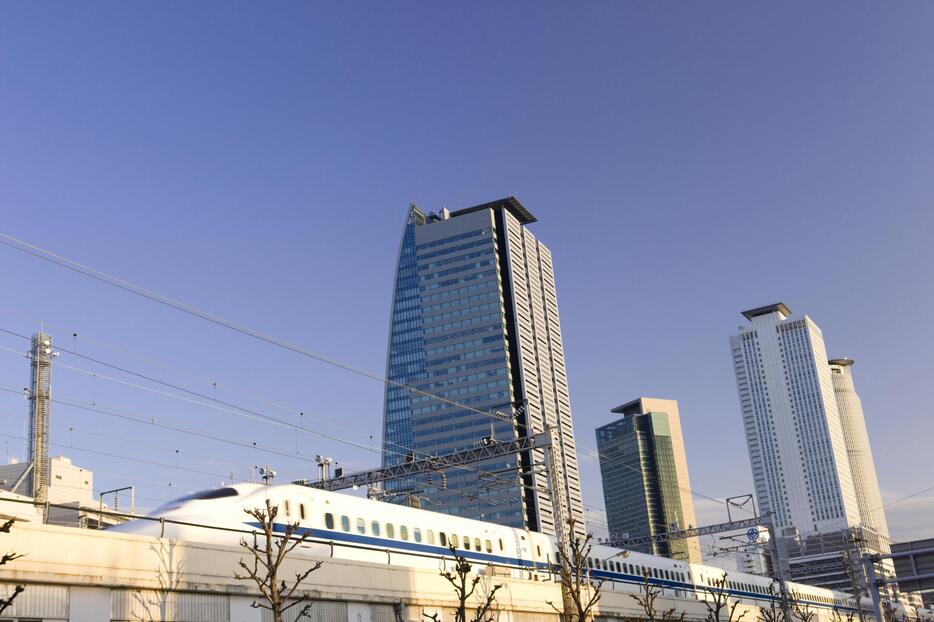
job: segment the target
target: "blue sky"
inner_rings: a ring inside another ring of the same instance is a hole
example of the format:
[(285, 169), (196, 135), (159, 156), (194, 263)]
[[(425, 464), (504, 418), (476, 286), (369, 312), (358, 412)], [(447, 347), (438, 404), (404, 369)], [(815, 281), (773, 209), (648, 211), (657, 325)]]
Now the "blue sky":
[[(714, 498), (752, 491), (727, 341), (746, 308), (781, 300), (822, 326), (831, 356), (852, 356), (884, 493), (890, 501), (933, 485), (930, 363), (934, 208), (934, 5), (918, 2), (736, 3), (426, 3), (129, 5), (117, 2), (78, 6), (65, 3), (3, 5), (0, 13), (0, 230), (192, 304), (369, 370), (383, 372), (395, 254), (407, 205), (456, 208), (515, 193), (538, 218), (533, 230), (554, 252), (576, 430), (581, 447), (594, 447), (593, 428), (609, 420), (609, 408), (642, 394), (679, 399), (693, 487)], [(325, 452), (351, 468), (376, 465), (382, 403), (378, 384), (234, 334), (1, 247), (0, 328), (28, 334), (44, 320), (63, 350), (72, 349), (212, 395), (264, 412), (357, 445), (292, 431), (107, 380), (129, 378), (63, 352), (55, 378), (56, 396), (281, 450), (269, 455), (65, 405), (54, 406), (54, 449), (95, 470), (98, 490), (136, 481), (146, 503), (246, 475), (247, 466), (271, 462), (286, 479), (314, 475), (308, 456)], [(934, 490), (890, 507), (889, 518), (895, 538), (921, 536), (934, 506)], [(4, 455), (20, 456), (25, 404), (19, 395), (0, 392)], [(0, 386), (23, 387), (29, 374), (23, 357), (0, 349)], [(603, 506), (597, 464), (582, 455), (586, 504)], [(720, 520), (723, 511), (699, 500), (702, 520)], [(25, 341), (0, 334), (0, 347), (22, 351)]]

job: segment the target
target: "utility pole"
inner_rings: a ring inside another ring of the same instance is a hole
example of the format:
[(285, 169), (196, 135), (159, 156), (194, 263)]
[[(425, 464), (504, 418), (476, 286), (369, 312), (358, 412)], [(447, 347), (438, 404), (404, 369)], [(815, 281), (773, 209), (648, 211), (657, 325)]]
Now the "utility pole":
[[(31, 386), (27, 395), (30, 405), (29, 429), (27, 439), (27, 451), (29, 464), (27, 468), (30, 472), (27, 482), (27, 489), (36, 503), (45, 505), (48, 501), (48, 489), (50, 477), (49, 447), (50, 439), (51, 375), (52, 360), (57, 354), (52, 349), (52, 337), (40, 331), (32, 336), (32, 344), (29, 356), (31, 360)], [(48, 519), (43, 508), (43, 519)]]
[(779, 588), (780, 604), (783, 614), (783, 619), (789, 621), (793, 619), (787, 585), (786, 563), (788, 558), (784, 538), (778, 539), (773, 514), (769, 513), (764, 517), (763, 524), (767, 527), (769, 538), (770, 555), (772, 562), (772, 570), (774, 579), (778, 582)]

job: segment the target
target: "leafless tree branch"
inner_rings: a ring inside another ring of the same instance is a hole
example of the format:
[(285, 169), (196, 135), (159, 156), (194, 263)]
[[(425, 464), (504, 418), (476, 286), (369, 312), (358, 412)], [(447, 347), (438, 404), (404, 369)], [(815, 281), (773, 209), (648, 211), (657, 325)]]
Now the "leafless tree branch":
[(274, 622), (282, 622), (282, 613), (300, 605), (303, 607), (298, 614), (296, 620), (308, 616), (312, 606), (309, 595), (305, 593), (296, 594), (303, 582), (314, 572), (322, 566), (322, 562), (316, 562), (302, 572), (295, 573), (295, 580), (291, 585), (278, 577), (280, 569), (290, 553), (307, 539), (307, 532), (301, 531), (299, 536), (300, 526), (298, 522), (287, 523), (281, 534), (275, 534), (275, 520), (278, 515), (278, 508), (267, 497), (264, 508), (245, 509), (244, 512), (256, 521), (262, 534), (262, 542), (254, 546), (245, 539), (241, 539), (240, 546), (251, 553), (252, 565), (240, 559), (238, 565), (243, 572), (234, 572), (234, 577), (238, 580), (250, 580), (254, 583), (266, 602), (253, 601), (251, 607), (271, 610)]

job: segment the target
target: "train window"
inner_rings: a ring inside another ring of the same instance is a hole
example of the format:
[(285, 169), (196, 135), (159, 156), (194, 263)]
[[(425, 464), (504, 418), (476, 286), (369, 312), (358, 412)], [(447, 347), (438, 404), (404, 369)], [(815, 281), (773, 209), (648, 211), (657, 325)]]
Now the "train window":
[(306, 517), (305, 510), (305, 506), (302, 502), (299, 506), (300, 513), (300, 517), (303, 521)]
[(379, 522), (375, 520), (371, 522), (371, 532), (374, 536), (378, 537), (380, 534), (380, 526)]
[(447, 546), (447, 538), (445, 533), (443, 532), (439, 532), (439, 541), (442, 546)]
[(493, 548), (492, 545), (491, 541), (487, 539), (486, 541), (485, 539), (485, 549), (487, 553), (492, 553)]
[(403, 540), (408, 540), (408, 527), (401, 524), (399, 528), (400, 538)]
[(593, 567), (593, 561), (591, 557), (587, 557), (586, 560), (587, 567), (592, 569)]
[(291, 515), (291, 513), (290, 502), (287, 500), (285, 500), (284, 504), (286, 517)]
[(427, 540), (428, 544), (433, 545), (435, 544), (435, 539), (434, 532), (431, 530), (427, 530)]
[(450, 545), (452, 547), (457, 548), (459, 545), (459, 540), (457, 535), (452, 533), (449, 537)]
[(474, 548), (477, 552), (481, 550), (481, 542), (479, 538), (474, 538)]
[(537, 545), (536, 548), (536, 552), (538, 557), (540, 558), (541, 556), (541, 549), (540, 545)]
[(395, 529), (393, 524), (391, 523), (386, 523), (386, 534), (387, 538), (395, 538)]
[(466, 550), (470, 550), (470, 540), (469, 536), (465, 536), (463, 544), (464, 544), (464, 549)]
[(343, 530), (343, 531), (348, 532), (350, 531), (350, 521), (348, 516), (342, 514), (341, 519), (341, 526)]
[(421, 542), (422, 540), (422, 534), (420, 529), (418, 528), (413, 528), (413, 537), (415, 542)]
[(357, 518), (356, 521), (356, 528), (357, 532), (361, 534), (365, 534), (366, 532), (365, 524), (365, 520), (361, 518)]
[(326, 513), (325, 516), (325, 525), (327, 529), (334, 529), (334, 518), (332, 513)]
[(500, 537), (498, 544), (499, 542), (499, 550), (502, 551), (504, 550), (504, 546), (503, 541)]

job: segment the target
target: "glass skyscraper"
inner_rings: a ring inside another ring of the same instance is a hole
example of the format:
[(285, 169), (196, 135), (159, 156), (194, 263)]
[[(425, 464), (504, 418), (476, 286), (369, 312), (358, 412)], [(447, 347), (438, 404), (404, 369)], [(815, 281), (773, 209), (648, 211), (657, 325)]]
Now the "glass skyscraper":
[[(413, 205), (404, 226), (393, 295), (384, 412), (383, 464), (388, 466), (426, 455), (440, 455), (475, 446), (486, 438), (508, 440), (553, 429), (559, 479), (563, 483), (571, 514), (583, 525), (582, 503), (551, 254), (526, 228), (537, 219), (515, 198), (510, 197), (465, 209), (426, 214)], [(390, 489), (418, 494), (424, 508), (553, 534), (554, 530), (552, 499), (541, 465), (545, 455), (535, 451), (393, 483)], [(485, 415), (495, 412), (506, 415), (505, 421)]]
[[(598, 428), (596, 432), (607, 519), (611, 536), (618, 538), (633, 538), (659, 535), (669, 531), (697, 526), (695, 516), (677, 402), (670, 400), (643, 397), (613, 409), (612, 413), (623, 414), (623, 418)], [(639, 551), (697, 563), (702, 562), (698, 538), (672, 540), (629, 548)]]

